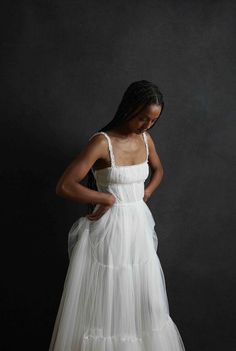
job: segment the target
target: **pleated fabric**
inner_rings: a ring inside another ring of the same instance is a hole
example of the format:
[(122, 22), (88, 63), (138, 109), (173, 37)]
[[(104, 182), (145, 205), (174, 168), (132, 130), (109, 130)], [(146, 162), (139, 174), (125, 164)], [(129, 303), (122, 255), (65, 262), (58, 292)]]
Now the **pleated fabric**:
[[(59, 307), (50, 344), (49, 351), (185, 351), (184, 345), (177, 327), (170, 316), (164, 274), (157, 254), (158, 240), (153, 217), (147, 204), (143, 201), (144, 191), (144, 183), (148, 176), (149, 171), (147, 142), (145, 132), (143, 136), (147, 153), (147, 159), (142, 163), (130, 166), (116, 166), (111, 141), (107, 133), (101, 132), (107, 138), (111, 160), (111, 166), (94, 172), (99, 191), (113, 193), (116, 198), (115, 204), (98, 220), (93, 221), (81, 216), (72, 226), (68, 235), (68, 253), (70, 260)], [(94, 211), (100, 206), (96, 205)]]

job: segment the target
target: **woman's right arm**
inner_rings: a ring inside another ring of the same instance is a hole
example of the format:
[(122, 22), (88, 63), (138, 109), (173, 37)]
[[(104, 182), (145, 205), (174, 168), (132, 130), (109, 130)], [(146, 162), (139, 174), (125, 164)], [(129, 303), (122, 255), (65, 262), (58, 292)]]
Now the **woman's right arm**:
[(100, 158), (107, 158), (108, 147), (107, 142), (102, 135), (96, 135), (91, 139), (82, 151), (72, 162), (66, 169), (59, 180), (56, 187), (56, 195), (78, 202), (95, 204), (99, 204), (107, 206), (111, 206), (115, 203), (115, 198), (113, 194), (96, 191), (82, 185), (80, 182), (84, 179), (96, 160)]

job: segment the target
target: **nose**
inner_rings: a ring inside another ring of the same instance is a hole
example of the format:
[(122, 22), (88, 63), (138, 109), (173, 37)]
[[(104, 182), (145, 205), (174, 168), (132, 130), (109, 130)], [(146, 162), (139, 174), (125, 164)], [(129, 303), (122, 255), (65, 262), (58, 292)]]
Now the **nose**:
[(143, 128), (145, 130), (149, 129), (151, 127), (152, 123), (146, 123)]
[(147, 130), (148, 129), (150, 128), (154, 125), (155, 121), (150, 121), (148, 124)]

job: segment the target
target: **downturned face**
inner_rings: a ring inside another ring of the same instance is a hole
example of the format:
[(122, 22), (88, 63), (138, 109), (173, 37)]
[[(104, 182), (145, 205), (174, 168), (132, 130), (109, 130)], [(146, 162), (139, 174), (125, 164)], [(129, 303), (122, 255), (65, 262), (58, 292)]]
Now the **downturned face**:
[(127, 126), (131, 132), (137, 133), (138, 134), (143, 133), (143, 132), (148, 130), (155, 122), (158, 118), (161, 112), (162, 107), (160, 105), (152, 104), (148, 106), (147, 106), (133, 118), (129, 121), (127, 122)]

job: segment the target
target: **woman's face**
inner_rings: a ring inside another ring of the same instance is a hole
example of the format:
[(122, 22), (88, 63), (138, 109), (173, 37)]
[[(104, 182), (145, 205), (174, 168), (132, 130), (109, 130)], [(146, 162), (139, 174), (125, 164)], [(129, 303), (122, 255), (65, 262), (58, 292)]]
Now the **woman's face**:
[(161, 112), (162, 106), (154, 104), (152, 104), (147, 106), (143, 109), (133, 118), (127, 122), (127, 126), (131, 132), (137, 133), (138, 134), (142, 133), (150, 128), (155, 122), (158, 118)]

